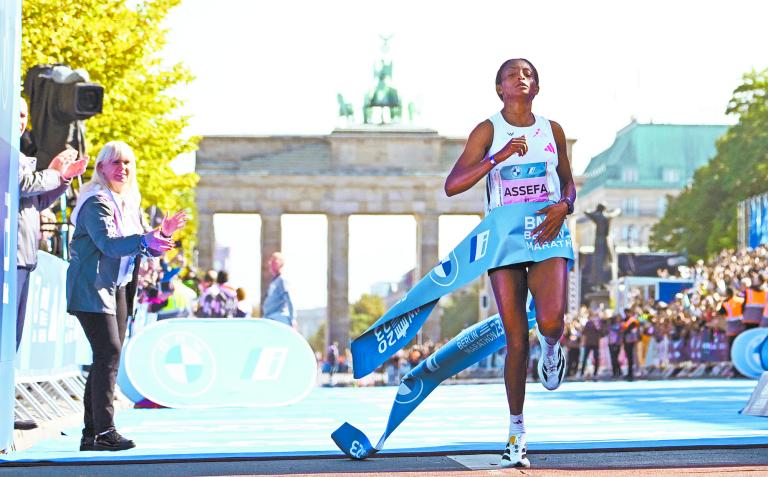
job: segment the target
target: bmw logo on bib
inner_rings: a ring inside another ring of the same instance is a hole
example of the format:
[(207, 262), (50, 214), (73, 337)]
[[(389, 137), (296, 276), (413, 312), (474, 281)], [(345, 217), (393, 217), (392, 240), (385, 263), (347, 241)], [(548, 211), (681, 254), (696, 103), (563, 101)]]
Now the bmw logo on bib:
[(511, 171), (512, 176), (517, 177), (518, 177), (521, 175), (522, 171), (520, 166), (516, 165), (514, 166), (512, 166)]
[(455, 252), (451, 252), (449, 256), (444, 259), (433, 268), (429, 275), (431, 280), (438, 285), (443, 286), (448, 286), (452, 285), (458, 276), (459, 267), (457, 258)]

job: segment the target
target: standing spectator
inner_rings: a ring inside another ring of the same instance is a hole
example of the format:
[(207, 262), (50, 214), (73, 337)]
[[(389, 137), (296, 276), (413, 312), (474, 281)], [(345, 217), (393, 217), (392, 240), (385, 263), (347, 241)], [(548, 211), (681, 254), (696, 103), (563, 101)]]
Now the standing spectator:
[(400, 373), (402, 365), (401, 363), (403, 360), (403, 354), (402, 350), (400, 350), (390, 357), (387, 361), (385, 365), (386, 374), (387, 378), (387, 385), (393, 385), (399, 383), (400, 379)]
[(339, 361), (339, 355), (338, 342), (334, 342), (327, 347), (326, 356), (326, 361), (328, 365), (329, 381), (329, 386), (334, 386), (334, 374), (338, 371)]
[[(88, 162), (87, 158), (77, 160), (77, 150), (67, 149), (53, 158), (48, 168), (41, 171), (36, 171), (36, 159), (19, 153), (19, 198), (17, 244), (17, 279), (16, 300), (17, 310), (16, 333), (16, 352), (20, 345), (24, 327), (30, 274), (36, 268), (38, 246), (41, 239), (41, 213), (60, 197), (70, 184), (72, 178), (80, 175), (84, 172)], [(27, 105), (23, 97), (20, 101), (20, 128), (22, 135), (26, 127), (28, 116)], [(32, 420), (18, 420), (14, 422), (14, 429), (28, 430), (38, 427)]]
[(184, 318), (192, 316), (191, 307), (197, 297), (194, 291), (184, 285), (178, 275), (174, 275), (167, 281), (160, 281), (161, 291), (166, 296), (166, 300), (163, 304), (162, 308), (158, 311), (158, 320), (170, 318)]
[(174, 247), (172, 236), (186, 224), (186, 214), (180, 212), (171, 217), (165, 217), (157, 229), (147, 232), (140, 207), (140, 197), (136, 175), (136, 158), (130, 147), (123, 142), (115, 141), (106, 144), (99, 153), (92, 179), (82, 187), (78, 203), (71, 216), (75, 226), (71, 246), (71, 259), (67, 272), (66, 286), (67, 311), (76, 316), (82, 327), (92, 349), (93, 359), (84, 392), (84, 427), (79, 450), (112, 451), (128, 449), (135, 446), (134, 442), (123, 437), (116, 431), (114, 424), (114, 391), (122, 344), (125, 336), (128, 315), (132, 315), (138, 274), (136, 269), (137, 255), (159, 255)]
[(640, 369), (642, 370), (646, 364), (648, 350), (652, 335), (652, 331), (650, 331), (649, 323), (646, 315), (640, 317), (639, 322), (637, 352), (637, 362)]
[(600, 340), (603, 335), (603, 328), (602, 323), (597, 313), (592, 312), (590, 318), (584, 326), (582, 331), (584, 347), (584, 351), (582, 359), (581, 372), (582, 376), (585, 376), (586, 363), (590, 354), (592, 354), (594, 365), (593, 380), (596, 380), (599, 373), (600, 353)]
[(745, 330), (760, 326), (762, 320), (763, 310), (766, 305), (766, 293), (758, 276), (748, 281), (751, 282), (745, 291), (745, 298), (743, 310), (743, 321)]
[[(198, 300), (198, 308), (195, 316), (209, 318), (221, 318), (234, 317), (236, 308), (236, 297), (234, 292), (227, 288), (226, 283), (227, 276), (219, 278), (221, 272), (209, 271), (203, 277), (201, 284), (204, 290)], [(222, 281), (224, 281), (224, 287), (222, 287)]]
[(225, 270), (221, 270), (217, 272), (216, 282), (220, 289), (226, 294), (234, 297), (236, 302), (236, 289), (229, 284), (229, 278), (228, 274)]
[(625, 310), (625, 319), (621, 326), (623, 338), (624, 349), (627, 360), (627, 373), (626, 378), (629, 382), (634, 380), (634, 362), (635, 348), (639, 339), (639, 323), (631, 310)]
[(288, 285), (281, 274), (284, 263), (283, 255), (279, 252), (275, 252), (270, 257), (268, 261), (268, 266), (273, 278), (268, 288), (267, 294), (262, 305), (262, 312), (264, 318), (280, 322), (297, 329), (297, 323), (295, 319), (295, 312), (292, 303)]
[(742, 319), (743, 305), (743, 300), (739, 297), (735, 296), (733, 289), (729, 287), (726, 291), (725, 300), (720, 303), (719, 309), (719, 313), (726, 316), (726, 333), (729, 345), (729, 353), (736, 336), (745, 329)]
[(247, 298), (245, 289), (241, 287), (236, 289), (237, 305), (235, 315), (235, 317), (244, 318), (251, 317), (252, 311), (252, 306), (250, 302)]
[(419, 345), (412, 347), (408, 354), (407, 358), (407, 362), (410, 370), (413, 370), (417, 365), (423, 361), (424, 355)]
[(614, 315), (608, 327), (608, 343), (612, 369), (613, 378), (619, 378), (621, 375), (621, 369), (619, 361), (619, 354), (621, 350), (622, 335), (621, 331), (622, 325), (622, 320), (620, 315)]
[(567, 325), (564, 337), (565, 335), (565, 344), (568, 351), (567, 362), (568, 365), (567, 372), (568, 377), (574, 376), (578, 373), (581, 344), (581, 333), (578, 322), (575, 318)]

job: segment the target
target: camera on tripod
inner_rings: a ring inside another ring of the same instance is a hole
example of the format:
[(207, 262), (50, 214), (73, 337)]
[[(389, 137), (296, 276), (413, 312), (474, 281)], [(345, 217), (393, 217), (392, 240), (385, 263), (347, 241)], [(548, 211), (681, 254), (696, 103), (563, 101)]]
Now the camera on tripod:
[(69, 146), (79, 151), (80, 155), (84, 155), (86, 147), (84, 120), (102, 112), (104, 89), (100, 84), (90, 82), (87, 72), (83, 70), (74, 70), (64, 65), (37, 65), (28, 70), (24, 83), (24, 94), (28, 97), (32, 129), (30, 135), (22, 140), (22, 153), (37, 157), (37, 168), (41, 170), (47, 168), (54, 156)]

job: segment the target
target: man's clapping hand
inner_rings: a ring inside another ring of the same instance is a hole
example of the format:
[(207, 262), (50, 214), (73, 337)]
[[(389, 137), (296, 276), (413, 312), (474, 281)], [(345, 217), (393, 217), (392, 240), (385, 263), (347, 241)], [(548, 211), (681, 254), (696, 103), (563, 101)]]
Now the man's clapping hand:
[(77, 159), (78, 155), (78, 151), (71, 149), (66, 149), (53, 158), (48, 168), (57, 171), (64, 180), (69, 180), (84, 173), (88, 163), (89, 159), (87, 156), (79, 160)]

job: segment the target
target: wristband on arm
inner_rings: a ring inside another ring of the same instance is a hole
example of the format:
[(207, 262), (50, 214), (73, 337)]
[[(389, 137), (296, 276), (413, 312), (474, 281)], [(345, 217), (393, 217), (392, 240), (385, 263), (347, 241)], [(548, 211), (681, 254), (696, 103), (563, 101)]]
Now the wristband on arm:
[(564, 196), (558, 201), (561, 202), (566, 203), (567, 207), (567, 215), (573, 214), (574, 210), (574, 202), (569, 198), (565, 196)]

